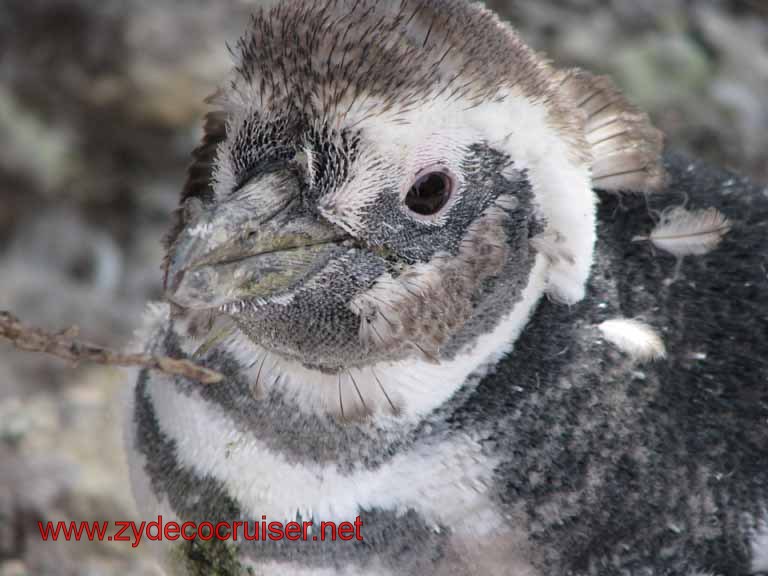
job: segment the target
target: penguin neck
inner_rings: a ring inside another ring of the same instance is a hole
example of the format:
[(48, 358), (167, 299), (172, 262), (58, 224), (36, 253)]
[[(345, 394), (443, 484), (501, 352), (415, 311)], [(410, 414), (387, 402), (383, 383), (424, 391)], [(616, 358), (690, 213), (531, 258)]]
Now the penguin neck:
[(547, 263), (544, 258), (538, 258), (520, 298), (509, 312), (501, 316), (493, 331), (480, 335), (449, 359), (431, 362), (419, 357), (362, 366), (356, 366), (333, 372), (310, 368), (258, 345), (236, 328), (220, 344), (223, 350), (235, 359), (256, 400), (279, 395), (283, 401), (303, 414), (354, 422), (370, 421), (382, 428), (400, 428), (416, 425), (446, 403), (462, 388), (470, 386), (491, 369), (512, 347), (546, 288)]
[[(177, 320), (162, 328), (156, 342), (165, 353), (185, 354), (224, 374), (224, 383), (207, 386), (163, 375), (154, 375), (159, 381), (139, 392), (146, 394), (158, 427), (176, 449), (177, 465), (188, 467), (201, 477), (215, 478), (247, 514), (265, 514), (277, 518), (313, 517), (345, 518), (360, 508), (400, 506), (405, 500), (421, 507), (430, 521), (439, 521), (443, 498), (423, 503), (419, 494), (431, 491), (422, 484), (438, 476), (442, 486), (459, 486), (466, 480), (465, 467), (445, 467), (445, 461), (473, 462), (472, 477), (485, 483), (496, 464), (481, 457), (480, 428), (468, 426), (455, 427), (450, 421), (472, 395), (476, 384), (508, 352), (527, 323), (546, 286), (546, 268), (538, 263), (521, 298), (509, 313), (501, 316), (495, 329), (477, 338), (470, 347), (443, 364), (417, 362), (350, 370), (340, 382), (345, 415), (340, 419), (339, 374), (331, 375), (288, 363), (235, 330), (202, 353)], [(362, 395), (371, 416), (354, 416), (355, 405), (359, 413)], [(424, 474), (425, 467), (440, 470), (440, 474)], [(451, 480), (444, 475), (455, 473), (461, 476)]]

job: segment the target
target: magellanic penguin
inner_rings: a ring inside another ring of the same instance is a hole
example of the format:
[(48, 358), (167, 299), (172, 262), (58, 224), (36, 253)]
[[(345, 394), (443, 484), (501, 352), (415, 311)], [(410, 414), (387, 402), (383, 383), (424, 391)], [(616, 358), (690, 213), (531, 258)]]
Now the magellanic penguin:
[[(134, 489), (144, 519), (184, 522), (313, 523), (300, 540), (249, 538), (240, 525), (237, 539), (157, 542), (166, 570), (173, 574), (344, 575), (746, 575), (768, 569), (768, 361), (767, 194), (744, 182), (673, 155), (662, 159), (662, 136), (608, 79), (579, 70), (559, 70), (524, 45), (511, 27), (481, 6), (456, 0), (330, 0), (319, 2), (287, 0), (257, 12), (236, 48), (233, 74), (215, 96), (167, 245), (165, 302), (151, 307), (137, 345), (144, 352), (187, 358), (223, 374), (224, 382), (212, 386), (145, 370), (136, 373), (128, 404), (127, 438)], [(360, 533), (350, 540), (319, 538), (321, 522), (357, 522)]]

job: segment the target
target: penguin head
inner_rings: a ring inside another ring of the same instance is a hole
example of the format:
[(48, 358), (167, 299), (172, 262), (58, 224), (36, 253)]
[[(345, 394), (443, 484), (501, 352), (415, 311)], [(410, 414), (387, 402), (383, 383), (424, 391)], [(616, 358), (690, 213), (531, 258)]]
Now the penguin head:
[(252, 343), (308, 368), (333, 373), (355, 367), (413, 359), (440, 364), (473, 347), (504, 318), (514, 314), (523, 322), (545, 291), (569, 303), (582, 298), (594, 244), (594, 199), (590, 184), (589, 155), (576, 114), (559, 96), (551, 68), (490, 12), (472, 3), (438, 0), (391, 2), (337, 0), (325, 3), (282, 2), (257, 14), (235, 50), (236, 64), (229, 82), (210, 101), (215, 105), (184, 192), (177, 225), (169, 240), (165, 286), (167, 297), (180, 310), (230, 318)]

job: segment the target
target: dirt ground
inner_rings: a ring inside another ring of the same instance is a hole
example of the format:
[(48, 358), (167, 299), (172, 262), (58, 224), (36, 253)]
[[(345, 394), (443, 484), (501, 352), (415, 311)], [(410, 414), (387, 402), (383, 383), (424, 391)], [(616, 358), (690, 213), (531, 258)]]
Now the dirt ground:
[[(236, 40), (256, 2), (252, 0), (2, 0), (0, 10), (0, 309), (9, 309), (26, 321), (58, 330), (77, 323), (87, 339), (118, 348), (127, 344), (147, 302), (160, 296), (161, 241), (182, 184), (189, 154), (199, 137), (203, 100), (222, 79), (230, 64), (225, 42)], [(762, 0), (492, 0), (488, 4), (513, 22), (527, 41), (562, 65), (575, 65), (610, 74), (666, 130), (669, 145), (768, 183), (768, 4)], [(121, 450), (118, 398), (125, 385), (116, 369), (88, 366), (72, 368), (61, 362), (18, 352), (0, 342), (0, 576), (45, 575), (123, 575), (152, 573), (145, 554), (121, 543), (42, 544), (37, 532), (37, 520), (126, 520), (134, 515)]]

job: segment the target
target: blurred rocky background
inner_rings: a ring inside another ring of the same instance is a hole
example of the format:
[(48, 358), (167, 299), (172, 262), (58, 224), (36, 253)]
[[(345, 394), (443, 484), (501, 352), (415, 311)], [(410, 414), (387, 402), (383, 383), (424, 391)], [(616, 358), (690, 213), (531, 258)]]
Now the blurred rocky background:
[[(11, 309), (25, 321), (56, 330), (79, 324), (83, 337), (112, 347), (124, 347), (139, 322), (146, 301), (160, 296), (161, 241), (183, 179), (188, 157), (198, 138), (204, 99), (224, 76), (230, 63), (226, 47), (244, 28), (255, 0), (0, 0), (0, 309)], [(612, 75), (667, 133), (670, 145), (768, 183), (768, 1), (759, 0), (489, 0), (490, 5), (516, 24), (527, 41), (562, 65), (577, 65)], [(36, 520), (124, 520), (134, 515), (121, 451), (118, 397), (124, 386), (116, 369), (86, 366), (73, 369), (57, 361), (17, 352), (0, 342), (0, 576), (45, 575), (136, 575), (153, 573), (144, 553), (122, 543), (41, 543)]]

